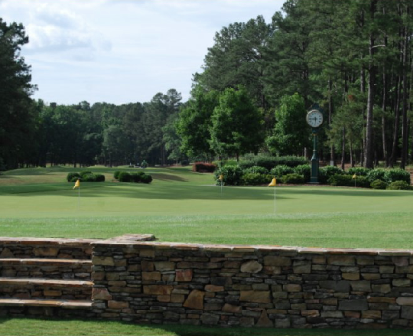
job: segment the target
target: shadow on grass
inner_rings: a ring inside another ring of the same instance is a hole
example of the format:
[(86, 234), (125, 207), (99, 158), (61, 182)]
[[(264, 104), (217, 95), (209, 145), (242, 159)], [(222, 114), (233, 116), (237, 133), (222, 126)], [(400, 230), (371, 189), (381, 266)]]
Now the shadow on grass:
[[(194, 200), (269, 200), (274, 198), (274, 189), (270, 188), (232, 187), (224, 187), (222, 194), (219, 187), (215, 186), (198, 186), (182, 184), (176, 184), (157, 186), (149, 184), (121, 183), (82, 183), (81, 190), (82, 197), (120, 197), (146, 199), (185, 200), (189, 199)], [(300, 201), (299, 195), (314, 196), (329, 198), (338, 197), (336, 196), (352, 198), (354, 197), (389, 198), (396, 198), (413, 197), (412, 191), (387, 191), (357, 190), (333, 188), (319, 189), (301, 187), (297, 188), (293, 187), (282, 187), (276, 189), (276, 197), (278, 200), (295, 198)], [(5, 196), (53, 196), (78, 197), (78, 192), (72, 189), (72, 183), (59, 183), (57, 184), (17, 185), (11, 186), (0, 186), (0, 195)], [(163, 174), (163, 178), (167, 179), (171, 177), (170, 181), (181, 181), (179, 177), (172, 175)]]
[(247, 336), (253, 335), (258, 336), (364, 336), (413, 336), (413, 330), (400, 330), (396, 329), (386, 330), (371, 330), (367, 329), (361, 330), (321, 329), (285, 329), (263, 328), (245, 328), (233, 327), (229, 328), (217, 327), (173, 325), (160, 325), (134, 324), (130, 323), (113, 321), (69, 319), (37, 318), (0, 318), (0, 332), (3, 324), (7, 326), (6, 335), (19, 335), (23, 336), (28, 335), (46, 335), (50, 336), (75, 335), (93, 336), (98, 335), (117, 335), (158, 336), (162, 335), (169, 336)]
[[(274, 192), (272, 188), (252, 188), (224, 187), (222, 194), (219, 187), (211, 186), (171, 185), (162, 187), (143, 184), (125, 183), (83, 183), (81, 189), (82, 197), (120, 197), (154, 199), (205, 199), (242, 200), (268, 200), (274, 198)], [(384, 192), (352, 190), (345, 189), (341, 190), (319, 190), (299, 188), (290, 187), (288, 188), (277, 188), (276, 195), (277, 199), (287, 199), (301, 195), (315, 195), (323, 197), (332, 197), (336, 196), (345, 197), (370, 197), (374, 198), (391, 197), (412, 197), (413, 193), (400, 191), (384, 191)], [(0, 186), (0, 195), (29, 196), (50, 196), (58, 194), (62, 196), (77, 197), (78, 193), (72, 189), (72, 184), (66, 183), (58, 184), (28, 185), (4, 186)]]

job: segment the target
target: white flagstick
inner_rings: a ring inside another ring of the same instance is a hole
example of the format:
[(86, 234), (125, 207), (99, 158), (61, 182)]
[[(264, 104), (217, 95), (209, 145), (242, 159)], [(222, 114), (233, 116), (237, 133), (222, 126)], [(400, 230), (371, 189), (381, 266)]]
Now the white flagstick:
[(80, 185), (78, 188), (78, 209), (77, 209), (79, 213), (80, 205)]
[(274, 185), (274, 214), (276, 214), (276, 188)]

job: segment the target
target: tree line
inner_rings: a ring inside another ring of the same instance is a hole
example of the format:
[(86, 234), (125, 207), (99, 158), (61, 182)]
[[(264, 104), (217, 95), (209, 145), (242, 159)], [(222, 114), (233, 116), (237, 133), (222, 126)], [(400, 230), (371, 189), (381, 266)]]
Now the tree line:
[(108, 164), (134, 162), (144, 159), (153, 164), (162, 164), (190, 159), (210, 160), (215, 157), (238, 156), (248, 153), (266, 152), (275, 155), (305, 155), (311, 147), (311, 131), (305, 122), (306, 112), (317, 102), (325, 114), (325, 123), (321, 130), (321, 158), (338, 163), (360, 164), (368, 168), (375, 167), (380, 160), (390, 167), (397, 165), (404, 168), (413, 157), (412, 111), (413, 73), (413, 58), (411, 38), (413, 31), (412, 0), (288, 0), (284, 4), (281, 12), (276, 12), (269, 24), (260, 16), (244, 23), (240, 22), (231, 23), (215, 34), (214, 42), (205, 56), (202, 72), (194, 74), (191, 98), (185, 103), (176, 90), (156, 94), (150, 102), (129, 104), (117, 106), (105, 103), (96, 103), (91, 106), (86, 102), (70, 106), (51, 104), (46, 106), (42, 101), (33, 101), (30, 96), (36, 88), (31, 84), (30, 69), (20, 54), (20, 47), (29, 41), (22, 25), (5, 23), (0, 18), (0, 165), (10, 168), (25, 164), (36, 165), (69, 163), (90, 164), (98, 162)]

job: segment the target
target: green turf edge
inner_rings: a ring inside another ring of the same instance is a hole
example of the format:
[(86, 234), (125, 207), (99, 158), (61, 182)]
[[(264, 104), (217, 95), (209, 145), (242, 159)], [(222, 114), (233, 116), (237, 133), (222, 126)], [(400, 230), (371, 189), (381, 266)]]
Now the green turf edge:
[(263, 328), (238, 328), (208, 327), (204, 326), (200, 327), (176, 325), (139, 325), (130, 323), (111, 321), (102, 321), (82, 320), (76, 319), (70, 320), (66, 319), (36, 318), (0, 318), (0, 335), (7, 336), (63, 336), (80, 335), (87, 336), (106, 335), (163, 336), (241, 336), (250, 336), (248, 335), (260, 336), (344, 336), (413, 336), (413, 330), (390, 329), (382, 330), (353, 330), (331, 329), (285, 329)]

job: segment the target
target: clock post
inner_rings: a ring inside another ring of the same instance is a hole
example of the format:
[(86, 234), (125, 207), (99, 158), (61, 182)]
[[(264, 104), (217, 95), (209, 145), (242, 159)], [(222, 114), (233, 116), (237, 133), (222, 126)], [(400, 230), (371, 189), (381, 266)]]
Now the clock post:
[(320, 182), (318, 181), (319, 173), (319, 167), (318, 146), (318, 128), (312, 128), (313, 146), (313, 154), (311, 160), (311, 174), (310, 183), (316, 184)]
[(313, 147), (313, 154), (311, 160), (311, 174), (310, 183), (316, 184), (320, 182), (318, 180), (319, 174), (319, 168), (318, 145), (318, 136), (319, 128), (323, 122), (323, 116), (322, 112), (318, 109), (314, 108), (307, 113), (307, 123), (312, 127)]

